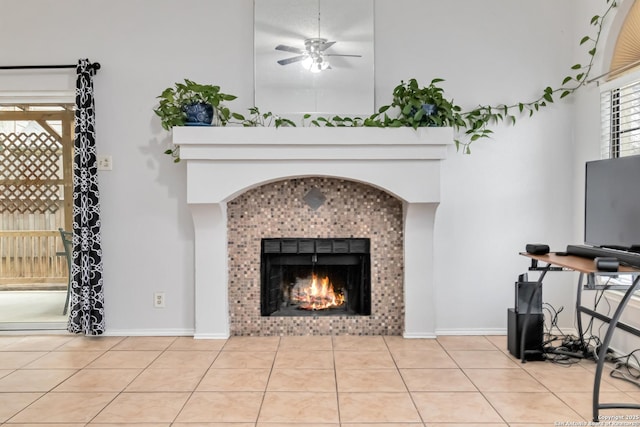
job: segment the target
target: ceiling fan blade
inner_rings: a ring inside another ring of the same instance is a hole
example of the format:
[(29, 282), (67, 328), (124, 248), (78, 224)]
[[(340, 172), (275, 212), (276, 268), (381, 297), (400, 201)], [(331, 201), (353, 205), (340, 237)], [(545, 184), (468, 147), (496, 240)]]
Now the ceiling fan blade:
[(330, 42), (326, 42), (321, 45), (320, 50), (321, 51), (323, 51), (334, 45), (336, 42), (337, 41), (332, 41)]
[(279, 45), (274, 48), (277, 50), (284, 51), (293, 53), (302, 54), (306, 51), (303, 50), (295, 47), (284, 45)]
[(343, 54), (324, 54), (324, 56), (344, 57), (362, 57), (362, 55)]
[(306, 55), (301, 55), (277, 61), (280, 65), (286, 65), (304, 60), (306, 57)]

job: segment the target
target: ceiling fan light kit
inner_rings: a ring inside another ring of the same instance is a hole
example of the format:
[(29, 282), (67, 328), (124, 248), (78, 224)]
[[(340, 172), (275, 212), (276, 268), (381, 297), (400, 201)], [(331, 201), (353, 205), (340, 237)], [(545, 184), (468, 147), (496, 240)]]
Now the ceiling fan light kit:
[(313, 73), (317, 73), (326, 70), (330, 68), (330, 65), (328, 61), (324, 59), (322, 55), (317, 56), (313, 57), (310, 56), (306, 58), (301, 62), (301, 66), (305, 69)]

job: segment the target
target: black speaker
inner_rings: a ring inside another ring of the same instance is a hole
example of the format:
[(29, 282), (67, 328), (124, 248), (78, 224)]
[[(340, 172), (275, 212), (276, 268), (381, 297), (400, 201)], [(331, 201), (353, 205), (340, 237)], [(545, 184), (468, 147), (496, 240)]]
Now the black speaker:
[(543, 255), (549, 253), (550, 249), (548, 245), (544, 244), (526, 244), (526, 252), (532, 254), (539, 255)]
[(618, 271), (619, 267), (619, 259), (612, 257), (596, 257), (594, 260), (597, 270), (602, 271), (610, 272), (614, 272)]
[(519, 359), (530, 360), (543, 360), (543, 340), (544, 318), (542, 313), (530, 314), (528, 320), (526, 328), (524, 349), (525, 351), (525, 358), (521, 357), (521, 341), (524, 327), (526, 313), (519, 313), (514, 309), (508, 309), (508, 351), (515, 357)]

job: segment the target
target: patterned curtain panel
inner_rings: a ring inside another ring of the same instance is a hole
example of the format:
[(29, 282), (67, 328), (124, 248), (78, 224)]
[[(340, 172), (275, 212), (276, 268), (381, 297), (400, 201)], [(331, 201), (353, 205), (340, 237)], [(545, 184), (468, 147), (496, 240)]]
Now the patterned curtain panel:
[(104, 303), (102, 269), (102, 252), (101, 247), (99, 194), (97, 178), (97, 163), (95, 133), (95, 118), (93, 84), (92, 78), (98, 68), (86, 59), (80, 59), (77, 68), (75, 127), (73, 186), (73, 253), (70, 312), (68, 331), (74, 333), (82, 333), (86, 335), (101, 335), (104, 331)]

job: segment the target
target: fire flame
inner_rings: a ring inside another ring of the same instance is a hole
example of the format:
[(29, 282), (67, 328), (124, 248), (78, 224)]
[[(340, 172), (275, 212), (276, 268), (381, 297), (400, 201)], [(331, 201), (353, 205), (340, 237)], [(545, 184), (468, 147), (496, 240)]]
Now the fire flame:
[(308, 283), (300, 283), (295, 285), (291, 298), (292, 300), (299, 303), (299, 307), (306, 310), (321, 310), (333, 307), (338, 307), (344, 304), (344, 295), (335, 292), (332, 284), (327, 276), (320, 278), (314, 273)]

